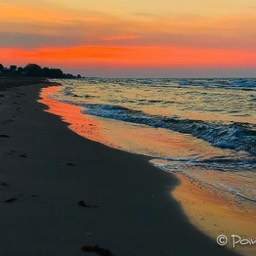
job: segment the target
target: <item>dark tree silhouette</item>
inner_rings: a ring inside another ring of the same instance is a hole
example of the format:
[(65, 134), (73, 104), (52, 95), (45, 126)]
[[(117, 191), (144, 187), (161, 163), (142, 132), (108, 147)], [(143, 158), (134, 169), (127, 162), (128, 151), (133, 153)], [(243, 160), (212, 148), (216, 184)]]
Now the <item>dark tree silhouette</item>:
[(42, 70), (44, 75), (47, 77), (50, 73), (50, 68), (46, 67), (45, 66)]
[(18, 67), (15, 65), (10, 65), (9, 69), (4, 67), (1, 63), (0, 66), (0, 76), (13, 77), (32, 77), (53, 78), (66, 78), (70, 79), (77, 78), (82, 78), (81, 75), (74, 76), (74, 75), (67, 73), (66, 75), (61, 69), (57, 68), (52, 68), (46, 67), (40, 68), (42, 67), (37, 64), (29, 64), (24, 67)]
[(17, 70), (17, 66), (15, 65), (10, 65), (9, 71), (10, 70), (12, 72), (16, 71)]
[(43, 75), (44, 77), (53, 78), (63, 78), (64, 76), (64, 74), (62, 70), (60, 69), (51, 69), (46, 67), (42, 69)]
[(40, 66), (36, 64), (27, 64), (29, 65), (25, 66), (24, 71), (25, 71), (25, 75), (31, 77), (42, 77), (42, 70)]
[(24, 72), (24, 68), (22, 67), (18, 67), (17, 71), (19, 74), (23, 74)]

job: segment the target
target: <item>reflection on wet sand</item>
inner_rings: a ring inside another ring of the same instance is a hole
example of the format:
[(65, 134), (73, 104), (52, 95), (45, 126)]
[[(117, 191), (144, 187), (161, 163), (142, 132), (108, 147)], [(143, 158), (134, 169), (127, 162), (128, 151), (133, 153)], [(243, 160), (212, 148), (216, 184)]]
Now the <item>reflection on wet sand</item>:
[[(242, 157), (237, 153), (228, 149), (222, 149), (211, 146), (208, 142), (198, 139), (188, 134), (184, 134), (165, 129), (151, 127), (144, 125), (97, 117), (81, 113), (82, 107), (69, 104), (54, 99), (53, 95), (65, 87), (49, 87), (42, 90), (40, 102), (50, 107), (47, 111), (60, 116), (64, 122), (69, 123), (69, 128), (81, 136), (89, 139), (112, 147), (130, 152), (141, 154), (153, 157), (152, 163), (159, 166), (165, 161), (170, 165), (168, 171), (173, 172), (181, 179), (181, 186), (171, 193), (180, 203), (191, 222), (214, 239), (218, 235), (222, 233), (229, 235), (234, 234), (253, 238), (254, 233), (256, 229), (255, 203), (237, 198), (236, 194), (231, 191), (224, 191), (231, 186), (235, 189), (236, 193), (240, 193), (255, 198), (254, 191), (256, 178), (255, 173), (249, 171), (241, 173), (222, 172), (218, 170), (204, 168), (204, 166), (195, 165), (185, 161), (177, 161), (183, 159), (194, 159), (203, 161), (207, 159), (237, 157)], [(251, 247), (239, 247), (236, 249), (246, 255), (254, 255), (256, 250)], [(248, 191), (239, 191), (240, 184), (245, 183)], [(174, 159), (167, 159), (170, 155)], [(245, 152), (243, 157), (247, 157)]]

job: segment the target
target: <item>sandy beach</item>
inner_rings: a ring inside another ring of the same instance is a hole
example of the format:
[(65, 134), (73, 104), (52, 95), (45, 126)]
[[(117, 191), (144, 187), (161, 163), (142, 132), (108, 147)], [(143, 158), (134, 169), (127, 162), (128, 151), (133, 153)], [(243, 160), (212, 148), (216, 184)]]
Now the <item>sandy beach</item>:
[(196, 228), (185, 215), (180, 203), (169, 194), (180, 184), (179, 179), (172, 174), (163, 172), (151, 165), (148, 157), (127, 153), (87, 140), (72, 132), (60, 118), (44, 111), (46, 107), (38, 102), (40, 89), (49, 85), (27, 80), (22, 82), (18, 79), (10, 82), (8, 87), (2, 85), (7, 83), (6, 79), (1, 79), (1, 94), (0, 139), (1, 143), (0, 162), (1, 169), (0, 176), (0, 220), (0, 228), (1, 232), (0, 249), (1, 255), (18, 256), (22, 255), (31, 256), (37, 255), (54, 256), (86, 255), (91, 253), (80, 250), (84, 246), (90, 247), (96, 245), (110, 251), (97, 255), (148, 256), (160, 256), (164, 255), (183, 256), (239, 255), (217, 245), (216, 241), (208, 237)]

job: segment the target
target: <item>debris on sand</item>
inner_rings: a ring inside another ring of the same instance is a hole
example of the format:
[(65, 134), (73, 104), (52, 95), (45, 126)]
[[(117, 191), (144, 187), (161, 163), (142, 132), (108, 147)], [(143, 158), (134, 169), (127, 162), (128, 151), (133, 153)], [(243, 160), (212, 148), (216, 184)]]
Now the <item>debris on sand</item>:
[(96, 205), (91, 205), (87, 204), (83, 201), (82, 200), (78, 202), (78, 205), (82, 207), (93, 208), (98, 208), (98, 206)]
[(14, 202), (18, 200), (17, 198), (10, 198), (10, 199), (3, 201), (6, 203), (10, 203)]
[(97, 245), (86, 245), (82, 247), (81, 250), (85, 252), (94, 252), (98, 254), (98, 255), (105, 256), (113, 256), (113, 255), (110, 251), (110, 250), (103, 248), (102, 248)]

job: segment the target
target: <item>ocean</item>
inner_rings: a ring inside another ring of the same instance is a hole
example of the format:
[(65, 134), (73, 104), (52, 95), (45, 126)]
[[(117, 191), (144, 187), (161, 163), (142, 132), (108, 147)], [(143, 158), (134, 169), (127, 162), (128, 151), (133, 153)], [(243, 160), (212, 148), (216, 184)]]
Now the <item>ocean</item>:
[[(239, 202), (256, 203), (256, 79), (218, 79), (214, 78), (208, 79), (117, 79), (99, 78), (85, 78), (70, 80), (53, 80), (64, 85), (47, 93), (48, 97), (52, 100), (65, 104), (63, 109), (56, 111), (65, 121), (65, 116), (69, 115), (69, 127), (75, 132), (84, 137), (104, 144), (108, 146), (133, 153), (146, 155), (152, 158), (150, 162), (161, 170), (173, 173), (179, 172), (202, 185), (224, 194), (230, 194)], [(80, 107), (73, 110), (72, 106)], [(78, 108), (79, 114), (75, 113)]]

